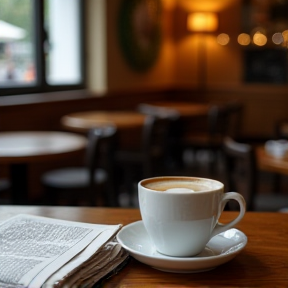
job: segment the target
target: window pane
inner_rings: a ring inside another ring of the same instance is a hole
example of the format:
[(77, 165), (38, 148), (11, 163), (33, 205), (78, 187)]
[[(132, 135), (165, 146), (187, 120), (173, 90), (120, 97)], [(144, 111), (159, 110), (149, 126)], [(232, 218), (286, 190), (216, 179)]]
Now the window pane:
[(0, 87), (7, 87), (28, 86), (35, 85), (36, 81), (35, 64), (35, 52), (33, 43), (34, 35), (32, 22), (33, 16), (33, 5), (32, 0), (0, 0), (1, 5), (0, 14)]
[(81, 45), (80, 40), (80, 10), (80, 0), (47, 0), (45, 3), (45, 25), (46, 27), (48, 40), (46, 44), (46, 67), (47, 83), (51, 85), (80, 84), (82, 80), (80, 60), (80, 49)]

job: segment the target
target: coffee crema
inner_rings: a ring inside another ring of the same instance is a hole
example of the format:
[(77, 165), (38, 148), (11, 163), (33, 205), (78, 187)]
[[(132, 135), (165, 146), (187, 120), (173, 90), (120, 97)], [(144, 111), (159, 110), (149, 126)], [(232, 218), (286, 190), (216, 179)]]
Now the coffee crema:
[(149, 189), (161, 192), (174, 193), (190, 193), (204, 191), (208, 191), (212, 189), (212, 188), (209, 184), (204, 181), (179, 180), (179, 179), (172, 180), (168, 180), (162, 179), (164, 180), (150, 181), (146, 182), (148, 183), (143, 183), (144, 187)]

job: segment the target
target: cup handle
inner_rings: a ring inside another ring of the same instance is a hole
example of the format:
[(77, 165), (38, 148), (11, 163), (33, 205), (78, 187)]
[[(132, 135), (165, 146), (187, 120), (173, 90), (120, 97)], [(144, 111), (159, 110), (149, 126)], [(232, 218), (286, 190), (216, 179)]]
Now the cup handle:
[(220, 214), (217, 219), (220, 219), (219, 218), (226, 204), (229, 200), (235, 200), (239, 203), (240, 207), (240, 211), (238, 215), (235, 219), (230, 222), (226, 224), (222, 224), (217, 221), (217, 223), (214, 228), (212, 232), (211, 238), (218, 234), (223, 232), (231, 228), (239, 222), (243, 217), (245, 213), (246, 209), (246, 203), (244, 197), (240, 194), (236, 192), (227, 192), (229, 193), (224, 193), (223, 196), (221, 203), (220, 202), (221, 207), (219, 208)]

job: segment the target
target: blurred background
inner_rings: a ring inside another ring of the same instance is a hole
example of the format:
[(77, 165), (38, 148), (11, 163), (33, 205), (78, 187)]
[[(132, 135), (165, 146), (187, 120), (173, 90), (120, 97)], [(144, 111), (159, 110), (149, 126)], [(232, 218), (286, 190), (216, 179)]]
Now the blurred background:
[[(245, 106), (241, 129), (241, 140), (250, 143), (261, 143), (275, 137), (275, 125), (281, 120), (287, 118), (288, 99), (287, 94), (288, 1), (284, 0), (101, 0), (0, 0), (0, 131), (34, 131), (65, 130), (60, 122), (62, 116), (73, 112), (95, 110), (120, 110), (135, 109), (139, 103), (159, 100), (184, 101), (200, 103), (214, 103), (238, 100)], [(40, 174), (52, 167), (78, 162), (77, 158), (64, 163), (39, 163), (29, 166), (29, 177), (31, 184), (30, 193), (32, 199), (41, 193)], [(0, 176), (8, 177), (9, 173), (8, 165), (2, 163)]]

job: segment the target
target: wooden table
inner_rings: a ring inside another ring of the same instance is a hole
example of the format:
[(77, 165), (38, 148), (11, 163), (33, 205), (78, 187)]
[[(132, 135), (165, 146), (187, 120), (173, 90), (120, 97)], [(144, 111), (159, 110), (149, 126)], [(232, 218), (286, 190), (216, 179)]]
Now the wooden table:
[[(247, 212), (243, 219), (236, 227), (248, 236), (248, 243), (244, 250), (231, 261), (216, 268), (208, 272), (181, 274), (161, 272), (139, 262), (132, 258), (126, 267), (116, 275), (106, 281), (103, 287), (288, 287), (288, 247), (287, 243), (288, 235), (288, 214), (276, 213), (263, 213)], [(89, 208), (83, 207), (55, 207), (33, 206), (0, 206), (0, 220), (6, 219), (19, 213), (25, 213), (69, 220), (93, 223), (114, 224), (122, 223), (124, 225), (141, 219), (138, 209)], [(234, 217), (236, 212), (224, 212), (221, 221), (226, 221)]]
[(127, 149), (138, 147), (141, 145), (142, 133), (142, 129), (144, 122), (146, 116), (136, 111), (99, 111), (88, 111), (73, 113), (66, 115), (61, 118), (61, 123), (64, 129), (75, 132), (87, 133), (87, 131), (93, 127), (96, 127), (106, 125), (115, 125), (117, 128), (118, 141), (119, 147)]
[(12, 196), (12, 203), (17, 204), (26, 204), (28, 199), (27, 166), (28, 164), (37, 162), (58, 161), (74, 156), (85, 148), (87, 143), (86, 137), (72, 133), (64, 132), (39, 131), (27, 132), (4, 132), (0, 133), (0, 164), (9, 164), (10, 168), (10, 173)]
[(117, 126), (117, 129), (121, 129), (138, 128), (143, 126), (145, 115), (135, 111), (86, 111), (82, 112), (73, 113), (66, 115), (61, 118), (61, 123), (63, 127), (69, 130), (79, 132), (87, 132), (91, 128), (99, 126), (107, 125), (111, 124)]
[(170, 108), (176, 110), (180, 115), (180, 117), (195, 117), (204, 116), (206, 117), (209, 110), (209, 104), (197, 103), (190, 102), (168, 101), (154, 101), (156, 102), (152, 102), (146, 103), (152, 106), (167, 108)]
[(260, 146), (256, 148), (257, 164), (259, 169), (270, 172), (288, 175), (288, 156), (280, 157), (276, 157), (267, 153), (264, 146)]

